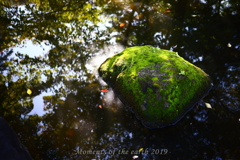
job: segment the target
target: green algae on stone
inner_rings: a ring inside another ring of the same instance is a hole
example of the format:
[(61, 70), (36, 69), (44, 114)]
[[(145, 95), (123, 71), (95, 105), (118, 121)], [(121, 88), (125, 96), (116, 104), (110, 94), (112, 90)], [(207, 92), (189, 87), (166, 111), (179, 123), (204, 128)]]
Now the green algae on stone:
[(115, 55), (109, 58), (99, 67), (98, 71), (100, 76), (114, 91), (121, 101), (135, 113), (136, 117), (140, 119), (145, 126), (149, 128), (160, 128), (165, 126), (174, 124), (182, 118), (185, 114), (188, 111), (198, 102), (202, 99), (207, 92), (211, 89), (211, 81), (208, 75), (204, 71), (185, 60), (176, 53), (171, 51), (161, 49), (149, 46), (139, 46), (135, 47), (131, 47), (126, 49), (122, 52)]

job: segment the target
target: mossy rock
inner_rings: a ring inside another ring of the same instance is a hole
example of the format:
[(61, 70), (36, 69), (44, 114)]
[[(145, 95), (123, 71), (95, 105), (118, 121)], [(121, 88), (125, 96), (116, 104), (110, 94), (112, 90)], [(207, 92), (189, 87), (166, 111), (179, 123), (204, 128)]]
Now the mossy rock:
[(122, 52), (115, 55), (109, 58), (100, 66), (98, 70), (100, 77), (111, 87), (112, 87), (115, 93), (124, 104), (130, 108), (146, 127), (151, 128), (159, 128), (174, 124), (180, 120), (186, 113), (188, 111), (208, 93), (211, 88), (211, 81), (208, 75), (204, 71), (185, 60), (176, 53), (171, 51), (161, 49), (149, 46), (138, 46), (136, 47), (131, 47), (126, 49)]

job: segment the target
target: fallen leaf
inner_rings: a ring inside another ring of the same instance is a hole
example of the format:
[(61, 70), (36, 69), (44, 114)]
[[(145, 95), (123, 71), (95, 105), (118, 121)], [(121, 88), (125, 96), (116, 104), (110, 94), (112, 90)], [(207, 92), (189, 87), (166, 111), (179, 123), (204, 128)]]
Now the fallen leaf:
[(190, 15), (193, 17), (200, 17), (200, 15)]
[(185, 71), (182, 71), (178, 74), (181, 75), (185, 75)]
[(108, 90), (106, 89), (104, 89), (99, 91), (103, 92), (108, 92)]
[(121, 24), (118, 26), (123, 27), (127, 24), (125, 23), (119, 23)]
[(170, 10), (165, 10), (164, 13), (169, 13), (173, 11)]
[(206, 107), (207, 108), (212, 109), (211, 105), (209, 103), (205, 103)]
[(32, 92), (29, 88), (27, 91), (27, 94), (31, 95), (32, 93)]

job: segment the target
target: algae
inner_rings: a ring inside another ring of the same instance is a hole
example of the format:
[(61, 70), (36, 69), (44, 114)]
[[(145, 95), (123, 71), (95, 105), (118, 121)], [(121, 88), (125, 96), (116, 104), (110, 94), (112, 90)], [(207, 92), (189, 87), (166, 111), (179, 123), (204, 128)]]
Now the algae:
[(99, 68), (99, 75), (112, 87), (114, 91), (123, 103), (130, 108), (146, 127), (151, 128), (160, 128), (169, 125), (174, 124), (183, 117), (185, 113), (209, 91), (211, 87), (211, 81), (208, 75), (203, 71), (181, 57), (175, 52), (170, 51), (148, 46), (141, 46), (137, 47), (131, 47), (116, 55), (107, 59)]

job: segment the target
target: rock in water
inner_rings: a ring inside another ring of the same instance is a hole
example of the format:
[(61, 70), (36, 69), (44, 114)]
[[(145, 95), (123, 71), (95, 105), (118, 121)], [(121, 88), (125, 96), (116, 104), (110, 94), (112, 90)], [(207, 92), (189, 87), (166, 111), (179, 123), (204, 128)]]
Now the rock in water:
[(181, 119), (186, 113), (188, 111), (208, 93), (212, 86), (210, 78), (204, 71), (185, 60), (176, 53), (171, 51), (161, 49), (149, 46), (138, 46), (125, 49), (124, 51), (109, 58), (100, 66), (98, 70), (99, 74), (108, 85), (113, 88), (114, 91), (121, 101), (135, 113), (136, 117), (140, 119), (145, 126), (149, 128), (161, 128), (165, 126), (172, 125)]
[(16, 133), (14, 131), (2, 117), (0, 117), (0, 160), (32, 160), (32, 159), (27, 149), (19, 140)]

